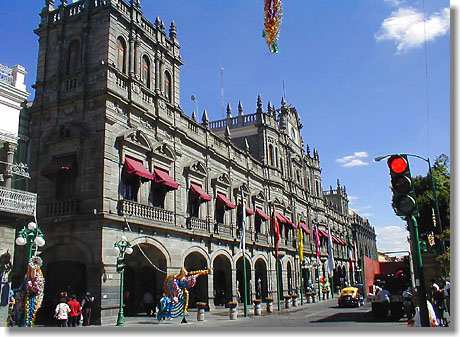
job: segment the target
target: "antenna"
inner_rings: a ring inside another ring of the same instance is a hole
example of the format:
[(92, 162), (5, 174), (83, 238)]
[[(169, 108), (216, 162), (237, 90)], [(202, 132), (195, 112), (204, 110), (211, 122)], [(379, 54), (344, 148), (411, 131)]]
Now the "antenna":
[(224, 86), (224, 69), (221, 65), (220, 72), (220, 88), (221, 108), (222, 114), (225, 119), (226, 116), (225, 109), (225, 105)]

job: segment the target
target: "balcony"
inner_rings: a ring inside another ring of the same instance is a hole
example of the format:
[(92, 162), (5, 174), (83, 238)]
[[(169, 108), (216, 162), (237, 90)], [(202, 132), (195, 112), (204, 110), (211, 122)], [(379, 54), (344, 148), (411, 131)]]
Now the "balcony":
[(135, 217), (157, 221), (170, 224), (174, 224), (174, 212), (170, 211), (160, 208), (137, 203), (138, 202), (127, 200), (120, 200), (118, 209), (120, 215), (127, 215)]
[(69, 199), (65, 200), (61, 200), (46, 204), (46, 215), (47, 217), (56, 216), (63, 216), (75, 214), (79, 212), (79, 207), (80, 201), (75, 199)]
[(233, 237), (233, 233), (232, 226), (220, 223), (215, 223), (213, 228), (214, 234), (216, 234), (222, 237), (232, 238)]
[(187, 220), (187, 228), (192, 230), (204, 232), (208, 232), (209, 230), (209, 223), (207, 219), (201, 219), (194, 217), (189, 217)]
[(34, 193), (1, 187), (0, 188), (0, 211), (14, 214), (18, 214), (30, 216), (34, 216), (36, 208), (37, 195)]
[(255, 241), (259, 243), (269, 244), (268, 236), (267, 234), (263, 234), (259, 233), (255, 232), (257, 233), (254, 233), (255, 237)]

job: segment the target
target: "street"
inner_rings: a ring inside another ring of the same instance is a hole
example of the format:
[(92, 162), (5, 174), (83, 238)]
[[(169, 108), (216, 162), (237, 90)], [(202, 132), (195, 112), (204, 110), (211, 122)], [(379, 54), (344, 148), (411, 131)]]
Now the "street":
[[(307, 327), (320, 328), (324, 327), (331, 328), (340, 328), (347, 327), (355, 330), (360, 328), (367, 329), (408, 329), (404, 319), (398, 322), (387, 321), (387, 322), (374, 320), (370, 311), (370, 303), (358, 308), (338, 308), (335, 299), (312, 304), (304, 304), (303, 306), (277, 312), (275, 303), (275, 312), (271, 314), (266, 314), (265, 307), (261, 316), (254, 316), (252, 310), (248, 310), (249, 316), (244, 319), (241, 306), (237, 320), (229, 320), (228, 315), (228, 309), (217, 309), (212, 312), (205, 313), (205, 321), (199, 322), (196, 319), (196, 312), (191, 311), (187, 318), (188, 324), (180, 324), (180, 317), (173, 320), (158, 322), (155, 318), (139, 317), (126, 317), (125, 327), (130, 328), (142, 327), (169, 328), (195, 328), (199, 329), (204, 328), (220, 329), (224, 330), (230, 327), (247, 328), (265, 328), (288, 327), (292, 328)], [(103, 326), (106, 327), (111, 326), (108, 324)]]

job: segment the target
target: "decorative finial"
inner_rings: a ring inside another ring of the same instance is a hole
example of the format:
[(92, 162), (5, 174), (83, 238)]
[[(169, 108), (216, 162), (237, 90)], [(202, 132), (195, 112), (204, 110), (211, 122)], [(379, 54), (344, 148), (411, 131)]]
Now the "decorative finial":
[(156, 28), (159, 29), (161, 24), (161, 20), (159, 16), (157, 16), (154, 23)]
[(45, 6), (49, 12), (50, 11), (51, 11), (55, 9), (55, 1), (53, 0), (45, 0)]
[(61, 0), (61, 5), (63, 6), (67, 6), (68, 2), (67, 4), (67, 0)]
[(248, 142), (246, 137), (245, 136), (244, 141), (245, 151), (248, 152), (249, 152), (249, 148), (250, 150)]
[(310, 148), (308, 144), (306, 146), (306, 151), (308, 156), (310, 156)]
[(194, 110), (193, 109), (192, 116), (191, 117), (193, 121), (196, 121), (196, 114)]
[(262, 100), (260, 96), (260, 94), (258, 94), (257, 99), (257, 111), (258, 113), (262, 113)]
[(337, 181), (337, 189), (340, 189), (340, 182), (338, 178)]
[(272, 102), (268, 101), (267, 108), (267, 113), (270, 114), (271, 112), (272, 107), (271, 109), (271, 103)]
[(170, 25), (169, 34), (169, 38), (171, 39), (175, 39), (177, 35), (176, 26), (174, 21), (172, 21)]
[(140, 0), (131, 0), (131, 6), (135, 7), (140, 8)]
[(209, 122), (209, 120), (208, 115), (206, 109), (204, 109), (202, 117), (202, 125), (206, 127), (208, 126)]
[(229, 126), (227, 125), (226, 124), (225, 135), (224, 133), (225, 137), (225, 138), (229, 139), (231, 135), (230, 132)]
[(241, 101), (239, 101), (238, 106), (238, 113), (239, 115), (243, 115), (244, 114), (243, 109), (243, 105), (242, 107)]
[(227, 118), (231, 118), (232, 116), (230, 103), (227, 103), (227, 107), (226, 110), (227, 114)]

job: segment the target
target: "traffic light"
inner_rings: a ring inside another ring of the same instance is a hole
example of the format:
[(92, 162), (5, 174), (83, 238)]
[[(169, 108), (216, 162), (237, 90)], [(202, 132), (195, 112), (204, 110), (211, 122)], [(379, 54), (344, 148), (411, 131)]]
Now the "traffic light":
[(126, 266), (124, 259), (119, 257), (118, 259), (117, 257), (116, 269), (118, 273), (119, 271), (119, 273), (123, 271)]
[(392, 155), (387, 162), (390, 172), (392, 189), (393, 193), (392, 206), (398, 216), (409, 216), (413, 214), (416, 208), (416, 202), (412, 195), (413, 189), (411, 175), (408, 161), (406, 155)]

